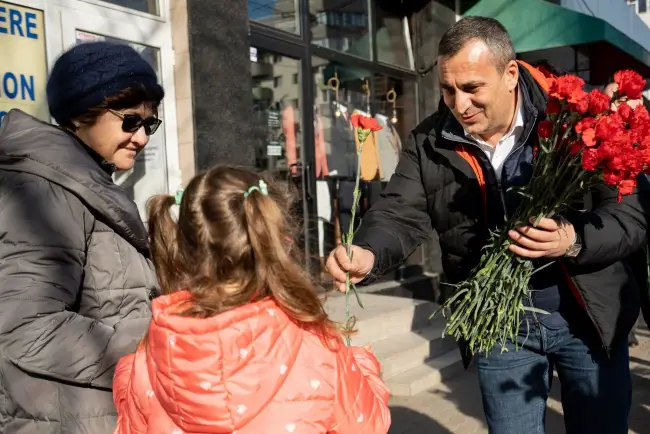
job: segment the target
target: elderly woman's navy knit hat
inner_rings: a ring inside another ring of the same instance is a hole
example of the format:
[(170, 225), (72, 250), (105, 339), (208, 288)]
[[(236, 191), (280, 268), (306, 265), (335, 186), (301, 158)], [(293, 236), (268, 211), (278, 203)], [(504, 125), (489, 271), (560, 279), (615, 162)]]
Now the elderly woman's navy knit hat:
[(131, 87), (143, 86), (158, 103), (164, 96), (164, 90), (158, 83), (155, 72), (148, 62), (136, 51), (128, 45), (106, 42), (92, 42), (77, 45), (61, 55), (55, 63), (47, 84), (47, 96), (50, 114), (58, 122), (68, 121), (87, 112), (88, 110), (101, 104), (106, 97), (113, 96)]

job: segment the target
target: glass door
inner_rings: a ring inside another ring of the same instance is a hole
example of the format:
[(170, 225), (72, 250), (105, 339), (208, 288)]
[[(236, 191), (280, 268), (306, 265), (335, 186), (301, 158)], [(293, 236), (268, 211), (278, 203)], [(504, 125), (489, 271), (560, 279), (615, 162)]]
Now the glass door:
[(146, 202), (150, 197), (157, 194), (173, 192), (180, 187), (180, 173), (178, 159), (178, 144), (175, 107), (175, 95), (173, 83), (173, 52), (171, 48), (171, 34), (167, 23), (122, 12), (110, 10), (97, 6), (97, 14), (86, 11), (66, 10), (62, 12), (63, 50), (67, 49), (75, 44), (93, 41), (110, 41), (129, 45), (138, 51), (154, 68), (166, 92), (165, 100), (159, 109), (159, 115), (163, 122), (162, 126), (150, 139), (149, 143), (137, 159), (133, 169), (115, 174), (115, 181), (124, 188), (136, 203), (143, 217), (145, 212)]
[(281, 178), (299, 176), (302, 165), (302, 107), (300, 81), (300, 60), (255, 47), (250, 48), (253, 111), (252, 136), (255, 141), (255, 155), (257, 168), (270, 172)]
[(319, 129), (315, 119), (316, 107), (310, 103), (306, 104), (305, 96), (311, 77), (307, 78), (304, 72), (307, 67), (297, 56), (291, 56), (271, 46), (264, 47), (253, 44), (250, 48), (253, 118), (250, 135), (255, 142), (256, 168), (272, 173), (277, 179), (287, 181), (299, 197), (292, 214), (302, 217), (303, 238), (295, 241), (305, 248), (308, 267), (317, 277), (320, 273), (322, 258), (318, 251), (318, 231), (316, 219), (316, 195), (313, 191), (315, 166), (314, 161), (315, 145), (319, 140)]

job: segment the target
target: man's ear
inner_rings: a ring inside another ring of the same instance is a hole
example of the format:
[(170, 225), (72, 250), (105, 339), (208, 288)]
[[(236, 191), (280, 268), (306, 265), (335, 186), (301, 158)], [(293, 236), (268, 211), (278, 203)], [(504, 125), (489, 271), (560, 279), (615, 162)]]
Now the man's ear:
[(514, 59), (508, 62), (504, 71), (504, 79), (505, 77), (507, 87), (509, 91), (513, 91), (517, 88), (519, 77), (519, 68), (517, 63)]

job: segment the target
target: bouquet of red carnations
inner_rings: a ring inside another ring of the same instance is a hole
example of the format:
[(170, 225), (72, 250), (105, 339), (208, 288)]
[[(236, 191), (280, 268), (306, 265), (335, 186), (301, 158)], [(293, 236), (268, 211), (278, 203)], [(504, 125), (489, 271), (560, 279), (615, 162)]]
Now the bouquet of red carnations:
[(534, 227), (543, 218), (557, 218), (584, 195), (585, 190), (597, 183), (605, 183), (618, 189), (619, 200), (634, 191), (637, 176), (643, 172), (650, 172), (650, 115), (642, 104), (633, 109), (626, 101), (639, 99), (646, 82), (634, 71), (618, 71), (614, 77), (618, 88), (612, 98), (599, 90), (584, 91), (584, 80), (572, 75), (561, 76), (550, 81), (548, 103), (546, 109), (547, 119), (539, 123), (538, 132), (539, 140), (534, 152), (532, 177), (529, 184), (516, 190), (522, 197), (520, 205), (502, 229), (492, 233), (478, 265), (466, 280), (456, 285), (456, 290), (440, 309), (448, 320), (444, 333), (466, 341), (471, 352), (488, 352), (498, 343), (504, 351), (507, 339), (515, 342), (522, 322), (527, 321), (525, 312), (546, 313), (524, 304), (524, 300), (530, 296), (529, 281), (535, 271), (532, 260), (517, 256), (508, 249), (512, 241), (508, 235), (509, 230), (535, 216)]

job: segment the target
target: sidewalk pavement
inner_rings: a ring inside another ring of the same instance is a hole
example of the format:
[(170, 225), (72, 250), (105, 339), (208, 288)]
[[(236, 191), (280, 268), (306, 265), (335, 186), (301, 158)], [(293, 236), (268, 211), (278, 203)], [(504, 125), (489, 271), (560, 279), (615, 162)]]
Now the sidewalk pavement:
[[(433, 389), (412, 397), (392, 397), (390, 403), (393, 420), (390, 434), (487, 434), (477, 382), (475, 369), (459, 374), (450, 381)], [(650, 430), (650, 331), (644, 326), (639, 326), (637, 333), (640, 343), (638, 347), (631, 349), (631, 367), (633, 379), (633, 403), (629, 422), (630, 434), (647, 434)], [(559, 379), (555, 375), (551, 395), (549, 399), (546, 420), (546, 432), (550, 434), (565, 434), (560, 399)]]

